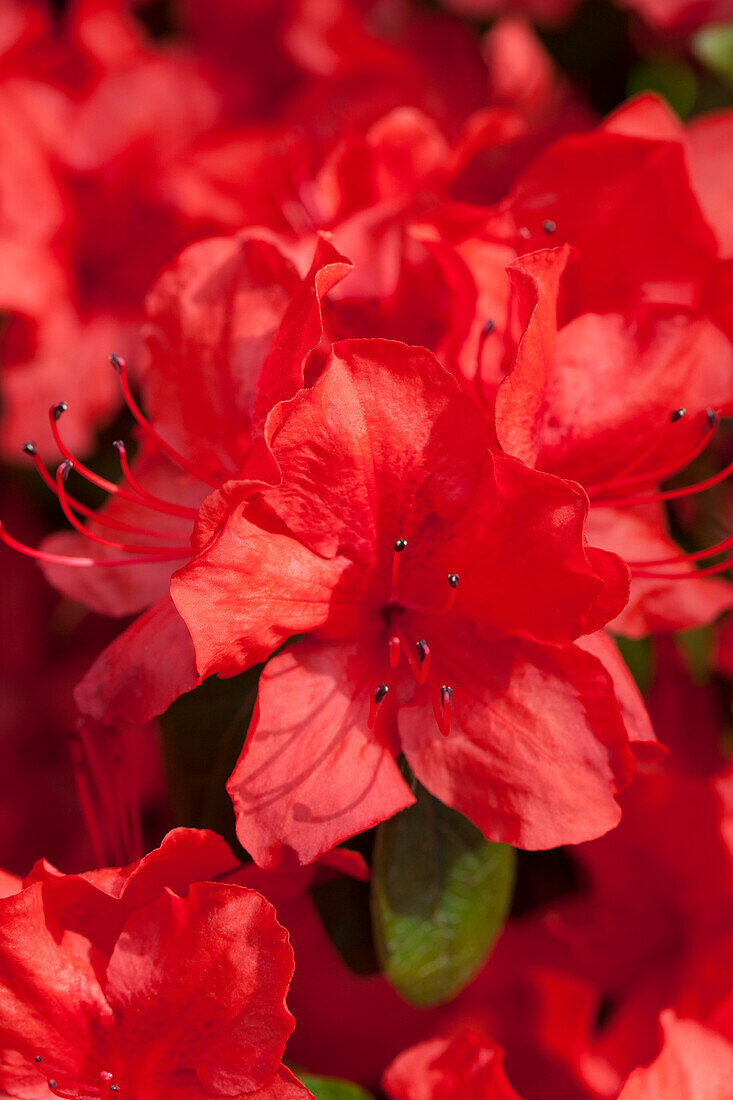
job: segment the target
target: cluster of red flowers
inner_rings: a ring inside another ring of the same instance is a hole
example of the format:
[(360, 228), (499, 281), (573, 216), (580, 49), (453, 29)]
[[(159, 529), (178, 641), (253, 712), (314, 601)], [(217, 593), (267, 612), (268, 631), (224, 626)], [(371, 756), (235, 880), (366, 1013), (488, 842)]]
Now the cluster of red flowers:
[[(733, 416), (733, 107), (682, 121), (660, 97), (645, 92), (600, 119), (544, 48), (529, 18), (562, 35), (579, 5), (562, 0), (190, 0), (0, 1), (0, 360), (5, 659), (0, 674), (5, 771), (0, 810), (0, 1090), (4, 1097), (127, 1100), (366, 1100), (733, 1100), (733, 765), (729, 732), (733, 681), (733, 453), (725, 419)], [(732, 0), (624, 0), (630, 27), (666, 43), (733, 14)]]

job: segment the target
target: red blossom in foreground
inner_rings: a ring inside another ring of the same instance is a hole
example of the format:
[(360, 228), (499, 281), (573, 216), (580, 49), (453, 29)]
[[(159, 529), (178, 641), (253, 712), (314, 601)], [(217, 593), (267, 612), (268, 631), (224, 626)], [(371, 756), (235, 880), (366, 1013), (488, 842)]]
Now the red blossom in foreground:
[(127, 869), (111, 868), (78, 876), (66, 876), (41, 863), (19, 891), (0, 902), (0, 1085), (9, 1095), (30, 1100), (53, 1095), (74, 1100), (118, 1096), (123, 1100), (161, 1100), (250, 1096), (255, 1100), (293, 1100), (310, 1095), (281, 1064), (283, 1049), (294, 1024), (284, 1000), (293, 971), (293, 958), (286, 931), (277, 923), (272, 906), (253, 890), (211, 882), (189, 882), (197, 875), (229, 872), (233, 860), (224, 842), (212, 834), (178, 830), (170, 834), (159, 849)]
[(230, 782), (242, 844), (264, 865), (293, 854), (303, 861), (396, 812), (414, 800), (394, 760), (401, 751), (431, 793), (468, 815), (490, 838), (538, 848), (600, 834), (619, 820), (613, 793), (629, 780), (633, 759), (610, 677), (598, 659), (571, 643), (615, 615), (626, 600), (627, 573), (616, 557), (586, 546), (583, 535), (586, 506), (580, 489), (488, 450), (483, 417), (428, 351), (372, 339), (337, 344), (327, 367), (272, 435), (272, 451), (282, 473), (282, 484), (269, 490), (235, 481), (206, 500), (195, 532), (196, 557), (172, 579), (172, 597), (193, 638), (199, 675), (232, 675), (266, 659), (295, 634), (308, 636), (269, 662), (261, 679), (257, 708), (241, 759)]
[[(207, 240), (184, 251), (163, 274), (148, 297), (148, 360), (142, 371), (149, 422), (138, 411), (142, 446), (138, 458), (129, 466), (123, 442), (116, 444), (124, 475), (120, 485), (104, 479), (75, 458), (65, 441), (65, 423), (74, 413), (62, 403), (51, 410), (51, 425), (65, 461), (52, 477), (31, 441), (25, 449), (62, 503), (67, 519), (83, 532), (54, 535), (40, 551), (24, 550), (42, 561), (47, 576), (58, 589), (97, 611), (117, 616), (143, 612), (101, 655), (75, 692), (81, 712), (105, 724), (119, 721), (146, 722), (198, 682), (189, 635), (168, 597), (172, 567), (191, 555), (190, 538), (198, 507), (210, 491), (246, 470), (275, 477), (266, 441), (269, 412), (278, 402), (292, 397), (302, 385), (306, 357), (322, 340), (321, 298), (348, 271), (348, 262), (324, 238), (318, 238), (312, 267), (304, 281), (270, 236), (241, 235)], [(96, 514), (79, 505), (65, 479), (72, 470), (109, 492), (110, 502)], [(126, 367), (117, 359), (121, 382), (131, 403)], [(0, 536), (18, 547), (1, 527)]]

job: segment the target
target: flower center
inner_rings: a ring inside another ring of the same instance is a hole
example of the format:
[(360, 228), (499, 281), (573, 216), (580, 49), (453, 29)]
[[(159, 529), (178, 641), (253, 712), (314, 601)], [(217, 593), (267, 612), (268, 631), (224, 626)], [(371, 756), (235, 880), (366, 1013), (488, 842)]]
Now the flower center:
[(455, 601), (460, 580), (459, 573), (450, 573), (447, 577), (449, 592), (441, 607), (423, 607), (400, 600), (398, 591), (401, 558), (408, 545), (406, 538), (399, 538), (394, 542), (389, 599), (380, 611), (385, 621), (390, 672), (386, 680), (379, 684), (371, 697), (368, 721), (368, 728), (373, 729), (378, 719), (395, 677), (401, 656), (404, 656), (418, 684), (428, 686), (436, 721), (442, 735), (448, 736), (450, 728), (453, 688), (445, 684), (438, 687), (431, 673), (431, 651), (427, 640), (423, 637), (411, 644), (405, 633), (403, 623), (405, 611), (413, 611), (421, 614), (442, 615), (450, 611)]
[(64, 1083), (61, 1074), (57, 1074), (47, 1066), (44, 1055), (38, 1054), (34, 1056), (34, 1065), (37, 1070), (45, 1079), (51, 1094), (64, 1100), (79, 1100), (80, 1096), (91, 1100), (122, 1100), (122, 1094), (120, 1086), (115, 1080), (115, 1075), (110, 1071), (106, 1070), (99, 1072), (99, 1083), (95, 1085), (89, 1085), (81, 1083), (72, 1084), (68, 1082)]

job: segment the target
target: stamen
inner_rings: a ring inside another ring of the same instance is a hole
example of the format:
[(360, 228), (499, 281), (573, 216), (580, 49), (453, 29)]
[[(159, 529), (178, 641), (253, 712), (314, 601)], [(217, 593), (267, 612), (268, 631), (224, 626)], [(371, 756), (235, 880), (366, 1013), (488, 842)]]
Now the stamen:
[(648, 560), (626, 561), (630, 568), (638, 567), (643, 568), (666, 565), (672, 565), (703, 560), (717, 555), (733, 547), (733, 535), (730, 535), (714, 546), (694, 552), (673, 555), (663, 558)]
[(145, 417), (135, 401), (129, 388), (126, 361), (120, 356), (113, 354), (109, 358), (110, 362), (120, 377), (120, 384), (124, 400), (131, 413), (140, 426), (174, 462), (196, 479), (203, 481), (215, 489), (221, 488), (221, 483), (216, 481), (203, 472), (162, 439)]
[(64, 484), (73, 466), (70, 460), (66, 460), (57, 467), (56, 478), (56, 492), (63, 511), (70, 524), (80, 533), (91, 541), (100, 545), (133, 553), (147, 554), (170, 553), (190, 554), (190, 548), (172, 546), (166, 547), (155, 547), (117, 542), (96, 534), (85, 527), (73, 513), (66, 496)]
[(397, 589), (399, 572), (400, 556), (407, 546), (407, 541), (403, 538), (398, 538), (394, 545), (392, 567), (390, 601), (395, 602), (397, 598)]
[(447, 613), (451, 608), (455, 601), (460, 580), (459, 574), (455, 573), (450, 573), (447, 578), (450, 589), (448, 597), (441, 613)]
[(441, 712), (439, 722), (438, 722), (441, 734), (446, 738), (450, 733), (453, 688), (448, 685), (443, 685), (440, 690), (440, 696)]
[(192, 554), (190, 548), (186, 549), (185, 553), (156, 553), (141, 557), (132, 557), (128, 559), (101, 559), (52, 553), (27, 546), (9, 534), (0, 521), (0, 540), (14, 550), (27, 557), (50, 564), (79, 567), (115, 567), (142, 564), (148, 565), (152, 562), (177, 561)]
[[(590, 497), (597, 488), (602, 492), (613, 492), (619, 489), (627, 489), (640, 483), (660, 483), (690, 464), (706, 449), (719, 423), (719, 416), (715, 410), (709, 409), (705, 413), (707, 427), (703, 435), (692, 451), (682, 458), (659, 468), (627, 478), (616, 477), (610, 482), (601, 485), (587, 486), (586, 490)], [(651, 451), (647, 449), (625, 472), (638, 467), (661, 442), (660, 438)], [(670, 423), (677, 423), (685, 413), (685, 409), (680, 409), (671, 415)], [(616, 503), (618, 498), (593, 499), (595, 504)]]
[(380, 683), (377, 688), (370, 702), (370, 711), (367, 726), (370, 731), (373, 728), (377, 717), (378, 710), (387, 695), (389, 690), (388, 685), (384, 683)]
[(545, 219), (542, 224), (543, 231), (549, 235), (550, 235), (556, 232), (557, 226), (556, 222), (552, 219)]
[(117, 439), (113, 444), (119, 459), (123, 476), (135, 493), (145, 500), (155, 505), (158, 510), (176, 508), (179, 514), (195, 519), (198, 513), (195, 509), (174, 505), (151, 493), (142, 486), (133, 475), (127, 458), (126, 449), (123, 441)]
[(425, 639), (420, 639), (416, 644), (417, 655), (420, 666), (418, 680), (419, 684), (424, 684), (427, 680), (431, 654), (430, 649)]
[(399, 662), (400, 652), (400, 641), (399, 637), (391, 637), (388, 642), (389, 650), (389, 659), (391, 668), (396, 668)]
[(606, 503), (614, 505), (638, 505), (648, 503), (657, 503), (691, 496), (711, 488), (725, 480), (733, 473), (733, 460), (718, 473), (704, 480), (682, 488), (636, 496), (625, 497), (597, 503)]
[[(106, 528), (133, 534), (141, 534), (148, 537), (170, 539), (170, 533), (147, 528), (138, 527), (99, 513), (85, 505), (66, 492), (66, 501), (77, 513), (92, 519), (99, 525)], [(28, 441), (23, 446), (22, 450), (33, 458), (34, 464), (39, 475), (48, 488), (57, 496), (56, 483), (48, 472), (39, 455), (34, 441)]]
[(41, 1055), (37, 1055), (34, 1057), (34, 1061), (39, 1065), (42, 1061), (42, 1057)]
[(642, 569), (632, 569), (632, 576), (640, 578), (649, 579), (680, 580), (698, 578), (698, 579), (719, 574), (733, 568), (733, 555), (719, 564), (701, 569), (693, 569), (680, 573), (671, 573)]
[[(645, 448), (620, 470), (609, 482), (591, 483), (585, 486), (587, 494), (591, 497), (595, 491), (602, 490), (626, 484), (625, 476), (637, 468), (655, 453), (662, 444), (668, 432), (670, 426), (680, 421), (686, 414), (686, 408), (678, 408), (672, 412), (668, 421), (660, 432), (656, 434), (649, 445)], [(645, 480), (647, 475), (643, 475)]]
[(97, 474), (78, 459), (73, 454), (65, 445), (59, 431), (57, 422), (62, 412), (68, 408), (65, 402), (59, 402), (50, 409), (50, 420), (52, 432), (57, 446), (63, 457), (73, 463), (75, 470), (86, 479), (106, 492), (117, 496), (139, 506), (177, 516), (188, 518), (196, 518), (198, 513), (192, 509), (162, 501), (158, 501), (155, 505), (146, 500), (126, 491), (122, 488)]
[[(424, 684), (427, 673), (427, 667), (417, 662), (412, 653), (412, 647), (407, 640), (404, 633), (399, 625), (396, 626), (397, 638), (406, 657), (415, 678), (420, 684)], [(429, 654), (426, 642), (422, 641), (417, 643), (418, 656), (420, 652), (420, 647), (423, 646), (425, 651)]]

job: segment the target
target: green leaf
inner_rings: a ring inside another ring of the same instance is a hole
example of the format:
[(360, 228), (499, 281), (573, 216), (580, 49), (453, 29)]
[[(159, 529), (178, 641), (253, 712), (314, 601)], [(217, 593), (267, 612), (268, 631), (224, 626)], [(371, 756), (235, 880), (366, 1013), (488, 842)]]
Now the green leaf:
[(697, 97), (697, 78), (692, 67), (679, 58), (665, 58), (656, 60), (649, 60), (641, 63), (633, 68), (627, 81), (627, 92), (629, 96), (646, 91), (653, 91), (663, 96), (679, 116), (683, 119), (687, 118), (695, 105)]
[(177, 824), (200, 828), (209, 828), (221, 833), (236, 851), (241, 851), (236, 840), (234, 815), (226, 784), (242, 748), (253, 710), (261, 667), (257, 667), (230, 679), (209, 678), (199, 687), (176, 700), (161, 719), (163, 751), (173, 812)]
[(654, 657), (651, 640), (648, 638), (636, 639), (623, 636), (615, 636), (615, 640), (620, 652), (640, 691), (645, 694), (651, 684), (654, 674)]
[(339, 1079), (318, 1076), (298, 1071), (295, 1076), (313, 1093), (317, 1100), (373, 1100), (372, 1095), (358, 1086)]
[(371, 909), (376, 951), (385, 975), (401, 996), (416, 1006), (429, 1007), (450, 1000), (473, 978), (487, 957), (507, 914), (513, 891), (516, 853), (510, 846), (488, 842), (478, 829), (459, 813), (445, 806), (419, 786), (416, 804), (378, 827), (372, 869)]
[(733, 22), (705, 26), (692, 38), (692, 50), (697, 59), (710, 70), (729, 82), (733, 84)]
[(379, 965), (374, 949), (369, 907), (370, 888), (368, 883), (357, 881), (345, 875), (312, 884), (310, 893), (322, 923), (331, 941), (345, 963), (353, 973), (364, 975), (379, 973)]

